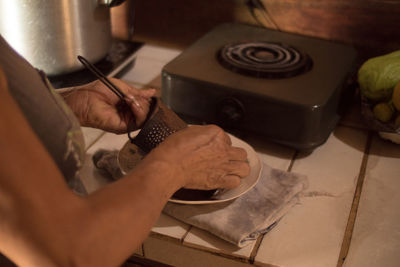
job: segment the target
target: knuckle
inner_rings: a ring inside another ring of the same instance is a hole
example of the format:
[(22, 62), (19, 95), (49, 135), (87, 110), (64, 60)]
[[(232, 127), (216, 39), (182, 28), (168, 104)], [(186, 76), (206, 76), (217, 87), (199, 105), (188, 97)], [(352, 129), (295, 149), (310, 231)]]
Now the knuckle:
[(219, 134), (224, 132), (219, 126), (212, 124), (205, 126), (207, 127), (209, 131), (214, 133)]
[(251, 170), (250, 166), (246, 161), (244, 164), (244, 176), (248, 176), (250, 174)]
[(238, 187), (240, 185), (241, 181), (239, 177), (235, 175), (228, 175), (230, 176), (226, 176), (224, 180), (224, 184), (223, 187), (226, 188), (230, 189)]
[(244, 177), (248, 176), (250, 173), (251, 169), (248, 163), (246, 162), (238, 162), (237, 165), (237, 169), (236, 171), (239, 176)]
[(247, 159), (247, 152), (246, 150), (242, 148), (238, 148), (237, 150), (240, 158), (243, 159)]
[(232, 147), (230, 150), (231, 153), (230, 154), (231, 158), (238, 160), (243, 160), (243, 161), (247, 159), (247, 151), (245, 149), (237, 147)]

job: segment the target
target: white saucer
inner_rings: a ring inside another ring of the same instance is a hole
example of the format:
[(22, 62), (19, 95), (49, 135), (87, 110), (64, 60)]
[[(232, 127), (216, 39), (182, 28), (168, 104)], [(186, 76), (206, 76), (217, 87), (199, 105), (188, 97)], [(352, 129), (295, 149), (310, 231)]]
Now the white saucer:
[[(232, 135), (228, 134), (232, 141), (232, 145), (236, 147), (240, 147), (246, 150), (247, 154), (248, 161), (251, 169), (249, 176), (241, 179), (241, 184), (237, 188), (231, 189), (222, 189), (217, 191), (210, 199), (204, 200), (184, 200), (171, 198), (169, 201), (174, 203), (187, 204), (208, 204), (219, 203), (232, 200), (244, 194), (256, 185), (260, 177), (262, 169), (262, 165), (259, 158), (257, 154), (251, 146), (245, 142)], [(126, 155), (129, 155), (128, 150), (132, 148), (129, 140), (121, 151), (118, 159), (121, 169), (123, 173), (127, 173), (131, 167), (124, 167), (124, 165), (130, 164), (126, 161), (133, 161), (139, 160), (131, 158), (128, 160), (126, 159)], [(121, 159), (123, 158), (121, 155), (122, 153), (125, 158), (126, 163), (122, 164)]]

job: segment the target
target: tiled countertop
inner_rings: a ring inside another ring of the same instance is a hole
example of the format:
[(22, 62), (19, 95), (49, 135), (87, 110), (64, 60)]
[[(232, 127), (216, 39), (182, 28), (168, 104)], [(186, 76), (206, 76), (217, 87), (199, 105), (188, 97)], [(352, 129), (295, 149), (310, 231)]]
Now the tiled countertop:
[[(137, 253), (147, 258), (176, 266), (339, 266), (400, 266), (400, 210), (397, 206), (400, 200), (400, 146), (380, 139), (376, 134), (367, 132), (358, 121), (357, 110), (344, 118), (325, 143), (309, 154), (298, 153), (294, 150), (267, 141), (245, 140), (254, 147), (262, 161), (273, 167), (307, 175), (309, 182), (308, 188), (302, 195), (299, 203), (286, 214), (276, 227), (250, 245), (240, 249), (206, 232), (178, 221), (171, 217), (162, 214), (149, 236)], [(161, 88), (160, 69), (182, 51), (146, 45), (139, 52), (134, 68), (121, 78), (139, 88)], [(120, 149), (127, 140), (127, 135), (116, 135), (84, 127), (87, 149), (87, 159), (82, 174), (86, 188), (91, 192), (110, 182), (93, 167), (91, 156), (99, 149)]]

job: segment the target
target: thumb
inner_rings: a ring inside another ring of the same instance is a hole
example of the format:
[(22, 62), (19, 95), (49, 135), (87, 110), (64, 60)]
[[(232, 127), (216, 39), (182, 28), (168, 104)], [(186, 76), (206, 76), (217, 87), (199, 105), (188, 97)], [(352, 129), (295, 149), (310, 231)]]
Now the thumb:
[(136, 124), (136, 128), (140, 128), (146, 119), (147, 117), (148, 109), (143, 107), (137, 100), (137, 99), (130, 95), (127, 95), (126, 99), (125, 99), (132, 113), (132, 117), (134, 117), (134, 120)]

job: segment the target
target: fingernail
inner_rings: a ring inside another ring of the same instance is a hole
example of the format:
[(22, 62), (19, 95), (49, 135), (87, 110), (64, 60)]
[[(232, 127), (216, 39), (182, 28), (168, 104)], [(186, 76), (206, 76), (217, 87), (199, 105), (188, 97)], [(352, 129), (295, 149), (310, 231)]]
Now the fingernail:
[(141, 108), (140, 104), (139, 103), (133, 95), (127, 95), (126, 97), (130, 100), (139, 108)]

